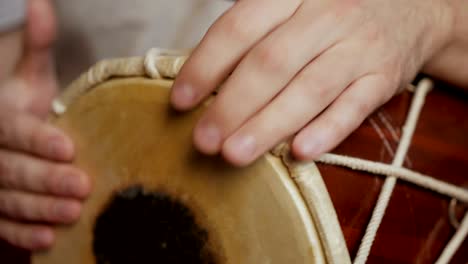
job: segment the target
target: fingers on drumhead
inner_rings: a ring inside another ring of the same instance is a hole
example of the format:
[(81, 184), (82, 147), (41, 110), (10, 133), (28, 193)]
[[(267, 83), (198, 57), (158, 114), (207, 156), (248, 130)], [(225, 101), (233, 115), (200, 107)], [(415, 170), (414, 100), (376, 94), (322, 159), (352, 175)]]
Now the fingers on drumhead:
[(392, 88), (390, 84), (381, 75), (368, 75), (359, 79), (352, 84), (340, 95), (336, 101), (301, 131), (295, 138), (293, 142), (292, 149), (293, 155), (300, 160), (312, 160), (317, 158), (322, 154), (333, 149), (350, 135), (354, 130), (358, 128), (361, 124), (373, 111), (388, 99), (380, 93), (374, 92), (378, 88), (387, 90)]
[[(207, 96), (228, 77), (229, 73), (233, 71), (236, 66), (250, 49), (267, 34), (292, 16), (299, 5), (301, 1), (297, 0), (291, 1), (286, 1), (272, 5), (266, 0), (259, 1), (239, 1), (214, 23), (182, 69), (176, 81), (172, 91), (171, 100), (174, 107), (179, 110), (188, 110), (197, 104)], [(249, 26), (255, 22), (255, 27)]]
[(55, 240), (55, 236), (53, 231), (51, 227), (40, 225), (22, 223), (0, 217), (0, 237), (16, 247), (23, 248), (29, 250), (40, 250), (45, 249), (51, 247)]
[(23, 151), (38, 155), (42, 157), (62, 161), (70, 161), (74, 155), (74, 149), (72, 141), (61, 131), (53, 126), (33, 116), (26, 113), (15, 111), (3, 111), (0, 115), (0, 147), (5, 147), (12, 150)]
[[(283, 140), (292, 136), (305, 126), (333, 102), (353, 81), (359, 74), (352, 63), (338, 63), (346, 49), (340, 46), (336, 46), (311, 62), (288, 84), (286, 88), (262, 109), (256, 113), (232, 135), (228, 138), (223, 147), (223, 153), (227, 159), (235, 164), (245, 165), (251, 162)], [(331, 65), (336, 65), (335, 70), (344, 74), (333, 78), (327, 78)], [(255, 151), (248, 150), (254, 148), (250, 145), (255, 145)], [(248, 144), (241, 144), (241, 142), (251, 142)]]
[(33, 224), (32, 221), (53, 223), (54, 224), (68, 224), (76, 221), (79, 217), (81, 206), (77, 201), (56, 199), (51, 197), (41, 196), (25, 193), (1, 190), (0, 195), (0, 237), (4, 239), (15, 246), (31, 250), (38, 250), (50, 247), (54, 241), (54, 235), (51, 227)]
[(0, 151), (0, 186), (4, 188), (19, 190), (37, 193), (46, 194), (83, 199), (87, 197), (91, 190), (90, 178), (82, 171), (70, 165), (56, 163), (44, 160), (31, 156), (9, 151)]
[(74, 222), (79, 218), (81, 211), (81, 205), (78, 201), (34, 194), (25, 192), (8, 190), (0, 190), (0, 210), (1, 214), (11, 219), (14, 219), (20, 221), (32, 221), (45, 222), (55, 224), (69, 224)]

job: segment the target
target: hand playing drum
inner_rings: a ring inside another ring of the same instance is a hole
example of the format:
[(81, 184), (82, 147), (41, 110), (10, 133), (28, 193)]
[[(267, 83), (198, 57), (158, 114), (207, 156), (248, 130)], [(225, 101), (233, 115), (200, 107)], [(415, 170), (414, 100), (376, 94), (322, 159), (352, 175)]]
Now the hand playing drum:
[[(70, 163), (74, 156), (74, 146), (69, 137), (59, 129), (47, 122), (51, 103), (57, 92), (56, 78), (52, 60), (52, 45), (55, 38), (55, 24), (51, 7), (45, 0), (31, 1), (29, 12), (30, 19), (24, 31), (8, 33), (0, 38), (0, 53), (3, 59), (0, 77), (0, 238), (18, 247), (33, 250), (48, 248), (54, 243), (54, 234), (50, 224), (69, 224), (80, 218), (81, 202), (90, 191), (89, 179), (85, 174)], [(12, 67), (8, 71), (9, 63)]]
[[(92, 176), (94, 191), (85, 203), (81, 219), (73, 226), (57, 228), (57, 244), (50, 250), (33, 256), (32, 263), (61, 263), (65, 258), (70, 263), (140, 263), (150, 261), (173, 263), (349, 263), (379, 262), (404, 263), (447, 263), (451, 260), (462, 263), (467, 259), (468, 244), (463, 243), (468, 231), (468, 218), (463, 206), (468, 200), (468, 190), (464, 189), (467, 142), (463, 139), (468, 129), (467, 123), (456, 124), (468, 109), (466, 94), (433, 87), (432, 81), (424, 80), (390, 102), (365, 121), (361, 127), (332, 153), (323, 155), (314, 162), (294, 161), (288, 141), (280, 144), (248, 167), (235, 168), (217, 158), (202, 156), (193, 148), (191, 132), (200, 116), (217, 98), (213, 95), (194, 111), (184, 114), (172, 110), (169, 102), (172, 81), (187, 58), (155, 49), (144, 58), (115, 59), (101, 62), (73, 82), (53, 104), (56, 115), (51, 121), (70, 135), (76, 144), (77, 157), (73, 164)], [(451, 157), (450, 166), (438, 166)], [(446, 103), (450, 108), (433, 107)], [(459, 201), (449, 208), (450, 200)]]
[[(466, 262), (468, 222), (463, 205), (467, 203), (466, 178), (461, 172), (466, 168), (466, 95), (462, 92), (442, 91), (427, 80), (405, 92), (408, 84), (420, 70), (459, 86), (468, 87), (467, 74), (461, 70), (468, 60), (467, 41), (466, 0), (401, 1), (331, 1), (307, 0), (270, 2), (261, 0), (238, 1), (214, 24), (190, 56), (153, 50), (144, 58), (117, 59), (99, 63), (70, 86), (53, 105), (56, 116), (46, 121), (56, 86), (50, 55), (55, 30), (49, 0), (30, 0), (30, 10), (24, 51), (16, 72), (0, 89), (0, 237), (17, 246), (34, 250), (51, 246), (55, 240), (52, 230), (57, 232), (57, 242), (50, 251), (33, 255), (33, 263), (62, 263), (65, 259), (82, 263), (137, 263), (151, 261), (174, 263), (301, 263), (398, 262)], [(88, 201), (84, 201), (91, 189), (87, 173), (96, 187)], [(203, 156), (197, 153), (221, 156), (236, 168), (215, 157)], [(380, 109), (399, 91), (405, 91)], [(74, 223), (82, 215), (76, 225), (55, 227)]]

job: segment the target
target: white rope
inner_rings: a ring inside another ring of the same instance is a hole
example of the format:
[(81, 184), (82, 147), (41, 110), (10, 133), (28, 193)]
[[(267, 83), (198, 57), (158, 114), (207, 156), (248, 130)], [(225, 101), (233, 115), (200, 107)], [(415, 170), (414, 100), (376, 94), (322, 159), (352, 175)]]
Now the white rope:
[(67, 107), (58, 99), (54, 99), (52, 103), (52, 105), (51, 109), (53, 112), (53, 113), (57, 115), (61, 115), (65, 113), (67, 109)]
[[(429, 176), (403, 168), (392, 165), (355, 158), (333, 154), (325, 154), (316, 161), (327, 164), (347, 167), (356, 170), (363, 171), (379, 175), (391, 175), (396, 178), (404, 180), (425, 188), (435, 191), (441, 194), (446, 195), (455, 199), (451, 201), (450, 207), (456, 206), (456, 202), (457, 200), (468, 204), (468, 190), (433, 178)], [(451, 223), (458, 229), (455, 235), (449, 243), (444, 249), (439, 259), (435, 264), (444, 264), (449, 263), (468, 234), (468, 212), (467, 212), (461, 224), (457, 223), (458, 224)], [(451, 218), (451, 222), (456, 221)], [(449, 209), (454, 211), (454, 208)], [(355, 264), (358, 258), (356, 257)]]
[(334, 154), (325, 154), (315, 161), (326, 164), (346, 167), (355, 170), (363, 171), (379, 175), (391, 175), (397, 178), (414, 184), (439, 193), (450, 197), (462, 202), (468, 203), (468, 190), (431, 177), (408, 169), (382, 163)]
[[(188, 50), (172, 50), (157, 48), (151, 48), (146, 54), (144, 58), (144, 63), (146, 74), (150, 77), (154, 79), (161, 79), (165, 75), (169, 77), (175, 77), (186, 60), (186, 56), (181, 55), (188, 54)], [(163, 63), (166, 56), (174, 57), (168, 66), (164, 67), (167, 72), (163, 74), (160, 72), (161, 64)]]
[(457, 218), (456, 212), (458, 200), (454, 198), (452, 198), (449, 204), (449, 220), (451, 225), (456, 229), (458, 229), (460, 225), (460, 223), (458, 219)]
[(467, 236), (468, 234), (468, 211), (465, 215), (459, 228), (448, 244), (444, 249), (441, 255), (437, 261), (436, 260), (435, 264), (445, 264), (449, 263)]
[(148, 77), (154, 79), (174, 79), (187, 59), (187, 56), (182, 54), (188, 54), (190, 50), (168, 50), (155, 48), (148, 51), (144, 58), (140, 57), (121, 58), (105, 60), (99, 62), (69, 85), (59, 97), (55, 99), (52, 105), (52, 110), (57, 116), (65, 113), (68, 106), (80, 96), (88, 92), (100, 84), (112, 78), (137, 77)]
[[(362, 240), (358, 253), (354, 262), (356, 264), (362, 264), (366, 262), (376, 236), (377, 231), (380, 225), (391, 197), (393, 191), (398, 178), (451, 197), (463, 202), (468, 203), (468, 191), (457, 186), (438, 180), (426, 175), (403, 168), (402, 167), (404, 161), (421, 111), (427, 94), (432, 87), (432, 83), (428, 80), (422, 80), (418, 86), (415, 93), (407, 120), (403, 128), (403, 134), (394, 160), (392, 165), (355, 158), (333, 154), (325, 154), (316, 161), (323, 163), (347, 167), (355, 170), (359, 170), (381, 175), (388, 176), (383, 186), (365, 234)], [(468, 234), (468, 212), (465, 216), (456, 233), (449, 243), (444, 249), (436, 264), (446, 264), (451, 260)]]
[[(371, 218), (360, 246), (354, 264), (363, 264), (366, 262), (376, 236), (377, 231), (380, 226), (382, 219), (385, 214), (387, 208), (396, 183), (397, 178), (394, 176), (389, 176), (385, 181), (378, 199), (376, 207), (375, 207)], [(408, 118), (403, 128), (403, 135), (397, 150), (395, 158), (393, 162), (393, 166), (400, 167), (402, 166), (408, 150), (417, 122), (420, 113), (427, 94), (432, 87), (432, 82), (426, 79), (421, 81), (416, 90), (411, 106)]]
[(146, 72), (151, 78), (156, 79), (161, 79), (161, 75), (156, 65), (157, 64), (157, 60), (160, 56), (165, 54), (165, 50), (158, 48), (151, 48), (147, 53), (144, 59), (144, 64), (146, 71)]

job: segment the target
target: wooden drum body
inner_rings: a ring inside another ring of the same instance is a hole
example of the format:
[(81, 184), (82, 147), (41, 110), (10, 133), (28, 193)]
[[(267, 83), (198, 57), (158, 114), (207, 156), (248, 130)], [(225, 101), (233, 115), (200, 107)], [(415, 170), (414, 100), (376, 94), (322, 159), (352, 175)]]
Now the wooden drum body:
[[(285, 145), (266, 155), (247, 168), (233, 168), (220, 159), (202, 156), (192, 148), (192, 129), (204, 107), (186, 114), (175, 113), (169, 106), (170, 80), (155, 77), (174, 77), (183, 62), (182, 58), (161, 56), (151, 62), (138, 58), (101, 64), (81, 77), (64, 95), (54, 108), (61, 114), (52, 120), (73, 138), (77, 147), (76, 165), (92, 177), (94, 188), (90, 198), (86, 201), (81, 219), (76, 225), (58, 228), (57, 242), (53, 249), (33, 256), (33, 264), (77, 263), (347, 263), (355, 256), (383, 184), (385, 177), (320, 163), (298, 163), (290, 159)], [(457, 230), (449, 222), (449, 197), (399, 180), (369, 256), (368, 263), (434, 263)], [(455, 186), (467, 185), (468, 149), (468, 101), (466, 95), (453, 96), (452, 92), (435, 89), (428, 97), (403, 167), (442, 179)], [(412, 94), (407, 92), (394, 99), (368, 119), (355, 133), (333, 152), (377, 162), (392, 163), (409, 108)], [(468, 244), (465, 240), (452, 260), (456, 263), (468, 262)], [(452, 213), (460, 220), (466, 209), (457, 205)], [(461, 187), (457, 193), (464, 197)]]

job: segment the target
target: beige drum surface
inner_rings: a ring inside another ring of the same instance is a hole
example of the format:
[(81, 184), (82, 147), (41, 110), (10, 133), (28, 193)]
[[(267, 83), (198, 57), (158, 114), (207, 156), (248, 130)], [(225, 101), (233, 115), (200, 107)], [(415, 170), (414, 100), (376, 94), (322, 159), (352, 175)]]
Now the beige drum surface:
[[(93, 179), (94, 188), (91, 196), (86, 203), (81, 219), (75, 226), (59, 228), (56, 246), (49, 252), (34, 256), (33, 263), (40, 264), (66, 263), (71, 264), (95, 263), (92, 246), (95, 220), (106, 207), (116, 192), (132, 185), (142, 185), (148, 191), (162, 191), (181, 202), (191, 210), (198, 225), (208, 233), (207, 246), (218, 263), (323, 263), (323, 252), (314, 226), (299, 192), (278, 159), (272, 156), (266, 156), (247, 169), (233, 169), (219, 159), (207, 158), (197, 154), (191, 146), (191, 132), (199, 110), (185, 116), (172, 112), (168, 104), (170, 81), (152, 80), (141, 78), (115, 79), (100, 85), (81, 97), (68, 108), (66, 114), (53, 121), (71, 135), (77, 146), (76, 165), (86, 171)], [(154, 247), (171, 245), (154, 244)]]

